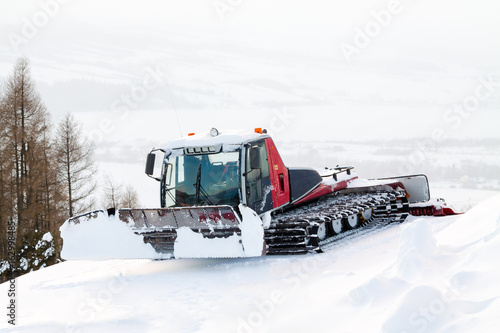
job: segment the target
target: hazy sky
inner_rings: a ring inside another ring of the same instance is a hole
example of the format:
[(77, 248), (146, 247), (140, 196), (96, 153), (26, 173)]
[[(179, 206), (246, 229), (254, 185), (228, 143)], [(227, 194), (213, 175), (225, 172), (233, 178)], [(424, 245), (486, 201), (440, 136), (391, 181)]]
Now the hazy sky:
[[(0, 0), (0, 77), (6, 77), (18, 56), (25, 55), (31, 59), (33, 75), (45, 102), (57, 119), (66, 112), (74, 112), (90, 132), (98, 130), (101, 122), (114, 121), (118, 129), (105, 133), (103, 140), (127, 140), (147, 137), (152, 141), (169, 141), (182, 132), (203, 131), (214, 126), (230, 129), (260, 126), (271, 127), (283, 138), (342, 139), (359, 139), (430, 136), (436, 127), (443, 127), (450, 137), (500, 136), (495, 124), (499, 122), (499, 83), (500, 30), (498, 18), (500, 3), (489, 1), (355, 1), (283, 1), (243, 0), (139, 1), (49, 0), (27, 1)], [(140, 95), (146, 79), (152, 86), (151, 70), (163, 74), (162, 84)], [(128, 97), (127, 116), (117, 111), (119, 105), (123, 106)], [(465, 102), (470, 101), (470, 112), (456, 109)], [(484, 99), (472, 100), (479, 89)], [(482, 83), (489, 78), (494, 89)]]

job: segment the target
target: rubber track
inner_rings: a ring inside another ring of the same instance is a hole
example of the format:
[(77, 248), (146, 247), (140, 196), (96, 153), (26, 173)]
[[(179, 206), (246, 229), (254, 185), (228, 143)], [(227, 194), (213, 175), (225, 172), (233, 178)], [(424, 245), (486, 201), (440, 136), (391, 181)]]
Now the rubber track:
[[(408, 215), (409, 206), (406, 199), (402, 193), (392, 192), (382, 192), (380, 193), (355, 193), (334, 195), (322, 199), (317, 202), (274, 215), (269, 229), (265, 230), (265, 238), (268, 249), (267, 254), (272, 255), (305, 254), (311, 252), (322, 252), (321, 247), (351, 235), (356, 232), (347, 225), (347, 216), (357, 215), (366, 210), (373, 209), (372, 217), (367, 221), (363, 220), (357, 228), (380, 228), (391, 223), (404, 221)], [(342, 219), (344, 233), (334, 235), (333, 229), (328, 226), (330, 221)], [(320, 241), (318, 237), (319, 226), (327, 222), (328, 237)]]

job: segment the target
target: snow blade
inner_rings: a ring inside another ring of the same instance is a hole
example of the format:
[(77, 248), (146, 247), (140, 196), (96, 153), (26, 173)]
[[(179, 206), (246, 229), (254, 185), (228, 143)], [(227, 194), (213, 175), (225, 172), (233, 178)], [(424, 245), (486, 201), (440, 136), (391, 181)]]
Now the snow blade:
[(142, 258), (149, 259), (182, 258), (231, 258), (261, 256), (265, 254), (265, 247), (262, 222), (255, 212), (246, 206), (240, 205), (241, 219), (231, 206), (212, 206), (181, 208), (149, 209), (121, 209), (116, 211), (115, 215), (110, 215), (111, 211), (97, 210), (70, 219), (60, 228), (64, 242), (63, 249), (63, 259), (97, 259)]
[(118, 212), (120, 220), (128, 223), (134, 232), (143, 236), (145, 243), (151, 244), (156, 251), (160, 253), (174, 253), (178, 235), (177, 231), (182, 228), (190, 229), (192, 232), (201, 234), (205, 238), (214, 239), (229, 238), (235, 235), (241, 236), (241, 231), (239, 227), (241, 222), (231, 207), (227, 206), (220, 207), (201, 207), (179, 208), (157, 209), (122, 209)]
[(411, 203), (425, 202), (430, 200), (430, 192), (428, 180), (425, 175), (414, 175), (410, 176), (406, 176), (386, 178), (380, 178), (375, 180), (392, 181), (402, 183), (407, 193), (408, 202)]

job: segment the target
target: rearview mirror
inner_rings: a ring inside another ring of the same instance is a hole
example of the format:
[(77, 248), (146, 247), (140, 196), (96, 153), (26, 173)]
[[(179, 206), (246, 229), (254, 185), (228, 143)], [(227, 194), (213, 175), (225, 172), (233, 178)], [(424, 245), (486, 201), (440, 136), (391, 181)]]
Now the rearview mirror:
[(145, 173), (149, 176), (152, 176), (154, 172), (155, 162), (156, 155), (153, 153), (149, 153), (147, 157)]

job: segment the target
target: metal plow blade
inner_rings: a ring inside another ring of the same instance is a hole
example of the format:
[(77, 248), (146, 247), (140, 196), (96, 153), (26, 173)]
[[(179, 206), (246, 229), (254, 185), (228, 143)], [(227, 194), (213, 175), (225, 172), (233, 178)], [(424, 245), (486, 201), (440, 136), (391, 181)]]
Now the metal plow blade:
[[(182, 258), (235, 258), (264, 255), (263, 229), (261, 239), (255, 229), (262, 229), (262, 220), (255, 214), (256, 219), (241, 220), (232, 207), (228, 206), (206, 206), (202, 207), (155, 209), (121, 209), (117, 211), (96, 211), (84, 214), (69, 220), (61, 227), (61, 233), (64, 241), (63, 250), (66, 254), (63, 259), (116, 259), (123, 258), (134, 259), (138, 258), (151, 259)], [(258, 254), (245, 248), (255, 248), (256, 243), (262, 250)], [(95, 250), (99, 249), (97, 257)]]
[[(232, 257), (235, 252), (237, 256), (244, 256), (241, 244), (241, 231), (239, 226), (241, 222), (231, 206), (214, 206), (210, 207), (172, 208), (166, 209), (121, 209), (118, 213), (120, 220), (127, 222), (135, 233), (143, 236), (144, 242), (152, 245), (156, 252), (173, 254), (177, 257)], [(229, 253), (224, 253), (220, 248), (221, 243), (227, 243)], [(196, 254), (195, 250), (203, 247), (201, 253)], [(212, 242), (206, 240), (215, 240)]]
[(430, 200), (430, 191), (427, 176), (423, 175), (411, 175), (413, 176), (408, 176), (385, 178), (381, 178), (376, 180), (383, 180), (399, 182), (403, 184), (407, 193), (408, 202), (411, 203), (425, 202)]

